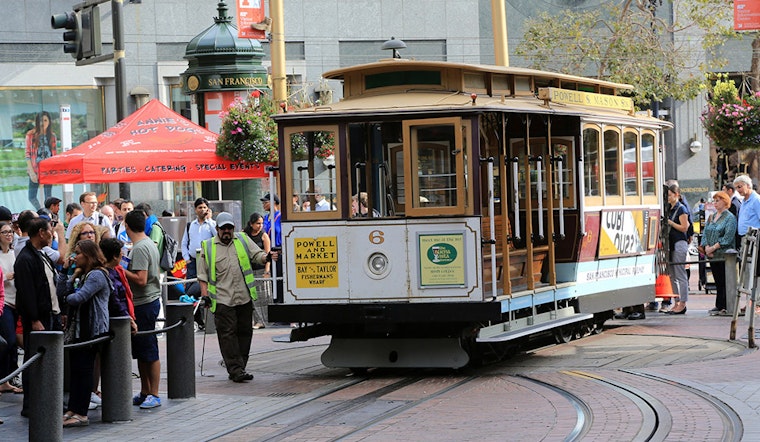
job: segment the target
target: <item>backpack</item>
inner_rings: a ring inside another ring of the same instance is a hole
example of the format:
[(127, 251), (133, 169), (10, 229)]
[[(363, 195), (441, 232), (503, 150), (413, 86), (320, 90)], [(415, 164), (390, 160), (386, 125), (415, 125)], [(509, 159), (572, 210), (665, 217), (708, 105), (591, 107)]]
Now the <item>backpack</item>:
[(159, 265), (162, 270), (167, 271), (173, 270), (177, 256), (180, 251), (180, 246), (176, 239), (166, 232), (163, 227), (159, 223), (155, 223), (153, 227), (157, 226), (161, 228), (164, 237), (163, 246), (163, 250), (160, 251), (160, 258)]

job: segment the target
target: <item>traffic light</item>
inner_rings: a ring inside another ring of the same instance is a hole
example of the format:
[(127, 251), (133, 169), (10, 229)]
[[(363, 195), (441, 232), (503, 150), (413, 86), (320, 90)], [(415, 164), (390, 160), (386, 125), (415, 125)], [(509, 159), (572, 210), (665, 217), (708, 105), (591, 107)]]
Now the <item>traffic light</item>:
[(101, 55), (102, 51), (101, 34), (100, 28), (101, 20), (98, 5), (92, 5), (81, 10), (80, 15), (81, 37), (80, 49), (82, 58), (88, 58)]
[(51, 17), (51, 25), (53, 29), (66, 29), (63, 35), (64, 45), (63, 49), (64, 53), (68, 53), (78, 60), (82, 59), (82, 49), (81, 45), (82, 39), (82, 34), (81, 17), (79, 11), (69, 11), (61, 14), (56, 14)]
[(66, 29), (63, 35), (64, 45), (64, 52), (69, 53), (78, 60), (80, 60), (101, 55), (102, 50), (100, 26), (100, 18), (99, 7), (96, 5), (91, 5), (79, 10), (71, 11), (60, 14), (56, 14), (51, 17), (51, 25), (53, 29)]

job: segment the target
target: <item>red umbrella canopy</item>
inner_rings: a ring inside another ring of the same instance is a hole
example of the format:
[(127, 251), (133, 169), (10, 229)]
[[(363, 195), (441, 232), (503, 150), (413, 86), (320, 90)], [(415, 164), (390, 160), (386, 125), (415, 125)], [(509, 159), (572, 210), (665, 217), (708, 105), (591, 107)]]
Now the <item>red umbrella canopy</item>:
[(39, 180), (43, 184), (185, 181), (201, 181), (267, 178), (266, 164), (231, 161), (215, 154), (217, 134), (197, 125), (176, 113), (154, 98), (148, 103), (111, 128), (90, 140), (62, 154), (43, 160), (40, 164)]

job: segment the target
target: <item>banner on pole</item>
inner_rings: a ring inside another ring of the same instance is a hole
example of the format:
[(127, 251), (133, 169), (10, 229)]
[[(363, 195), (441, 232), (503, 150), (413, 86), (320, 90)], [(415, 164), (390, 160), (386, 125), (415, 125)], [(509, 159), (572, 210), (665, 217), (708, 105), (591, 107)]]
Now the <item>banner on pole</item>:
[(760, 0), (734, 0), (734, 30), (739, 31), (755, 31), (760, 30)]
[(266, 39), (266, 31), (253, 29), (250, 25), (263, 22), (265, 15), (263, 0), (238, 0), (237, 9), (238, 38)]

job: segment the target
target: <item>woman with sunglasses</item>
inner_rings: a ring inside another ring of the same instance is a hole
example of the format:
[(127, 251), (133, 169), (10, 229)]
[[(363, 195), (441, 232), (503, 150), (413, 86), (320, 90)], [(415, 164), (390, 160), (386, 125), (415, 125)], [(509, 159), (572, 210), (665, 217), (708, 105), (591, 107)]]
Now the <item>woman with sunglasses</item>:
[[(108, 307), (112, 287), (105, 266), (106, 260), (98, 245), (92, 240), (85, 239), (78, 242), (74, 248), (76, 268), (69, 278), (64, 273), (60, 274), (57, 287), (58, 295), (64, 305), (77, 311), (75, 322), (70, 314), (66, 325), (73, 337), (74, 342), (87, 341), (107, 333), (109, 329), (109, 316)], [(89, 426), (88, 412), (93, 384), (93, 374), (95, 358), (100, 346), (87, 346), (69, 349), (70, 369), (70, 379), (68, 409), (64, 415), (63, 427)]]
[(90, 222), (85, 221), (77, 224), (72, 230), (71, 235), (68, 241), (68, 250), (72, 252), (72, 253), (64, 263), (64, 269), (69, 269), (69, 275), (75, 268), (73, 259), (74, 257), (73, 251), (78, 243), (83, 240), (90, 240), (98, 244), (99, 244), (102, 235), (94, 224)]

